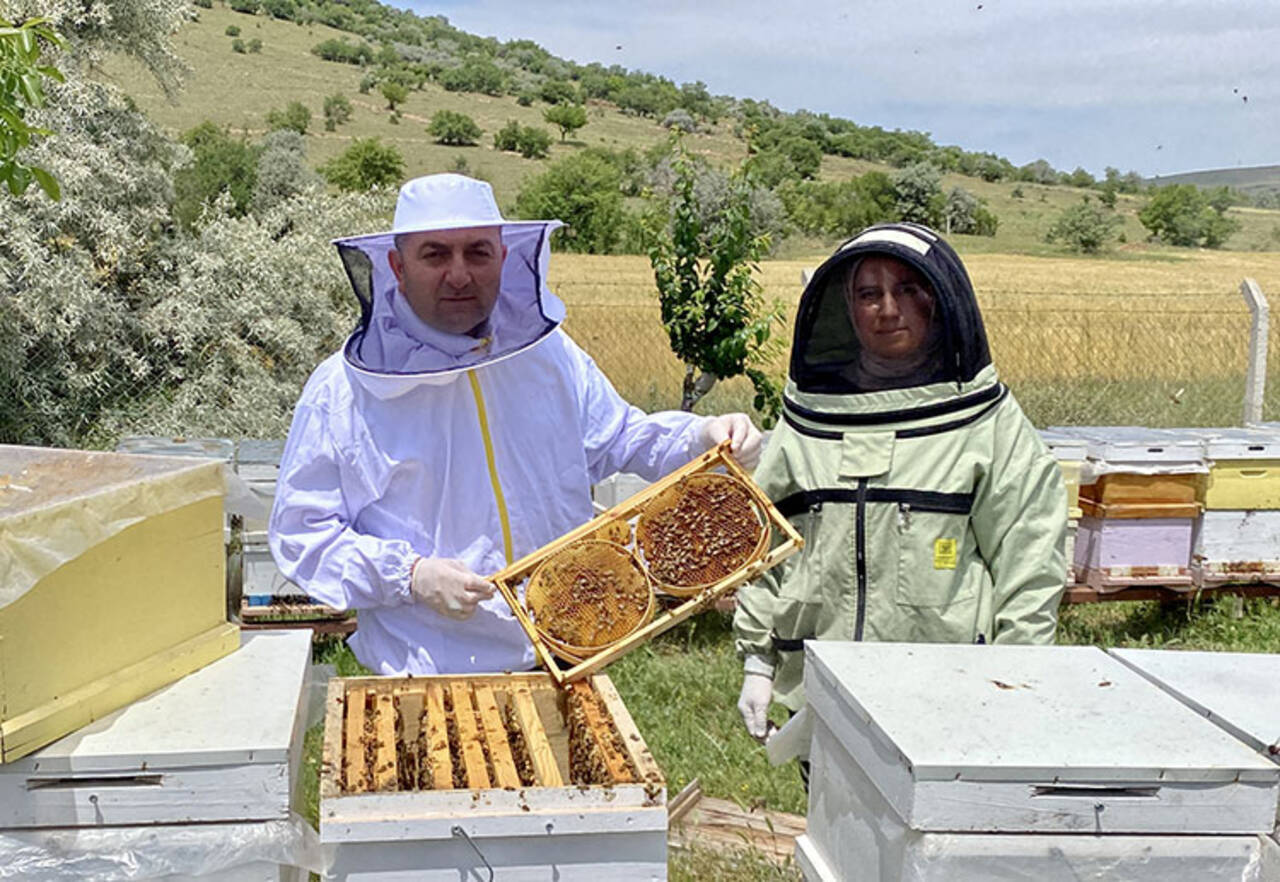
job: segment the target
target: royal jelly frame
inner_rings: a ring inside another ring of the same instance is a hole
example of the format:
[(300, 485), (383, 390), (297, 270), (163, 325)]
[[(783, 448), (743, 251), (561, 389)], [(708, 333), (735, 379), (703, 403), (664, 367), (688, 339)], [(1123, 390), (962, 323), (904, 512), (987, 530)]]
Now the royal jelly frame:
[[(713, 604), (719, 598), (800, 550), (804, 540), (731, 455), (726, 441), (574, 530), (529, 554), (490, 577), (509, 605), (534, 647), (540, 662), (559, 687), (593, 674), (623, 655)], [(653, 621), (614, 644), (567, 668), (562, 664), (537, 630), (518, 596), (518, 587), (542, 562), (572, 543), (587, 538), (611, 521), (628, 521), (639, 514), (648, 502), (687, 476), (721, 469), (743, 483), (764, 519), (766, 529), (782, 535), (783, 541), (771, 548), (765, 542), (762, 553), (754, 555), (739, 569), (655, 617)]]

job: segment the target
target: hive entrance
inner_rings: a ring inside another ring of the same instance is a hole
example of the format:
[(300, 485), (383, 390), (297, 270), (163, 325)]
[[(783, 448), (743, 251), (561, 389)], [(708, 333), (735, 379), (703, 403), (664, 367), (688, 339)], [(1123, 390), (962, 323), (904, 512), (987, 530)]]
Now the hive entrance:
[(437, 791), (604, 785), (630, 783), (638, 778), (610, 712), (589, 683), (576, 683), (564, 693), (547, 683), (539, 685), (507, 678), (431, 678), (374, 684), (358, 680), (343, 684), (341, 721), (342, 743), (339, 788), (340, 793)]

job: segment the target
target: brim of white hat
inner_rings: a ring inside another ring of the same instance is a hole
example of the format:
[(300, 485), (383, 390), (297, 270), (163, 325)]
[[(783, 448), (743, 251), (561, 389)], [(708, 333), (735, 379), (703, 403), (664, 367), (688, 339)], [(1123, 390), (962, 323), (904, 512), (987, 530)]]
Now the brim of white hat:
[(564, 226), (564, 222), (557, 220), (534, 220), (520, 221), (504, 220), (496, 221), (456, 220), (446, 220), (399, 229), (347, 237), (343, 237), (332, 240), (333, 245), (378, 246), (393, 243), (396, 236), (400, 235), (448, 230), (474, 229), (489, 228), (495, 226), (516, 231), (543, 228), (549, 232)]

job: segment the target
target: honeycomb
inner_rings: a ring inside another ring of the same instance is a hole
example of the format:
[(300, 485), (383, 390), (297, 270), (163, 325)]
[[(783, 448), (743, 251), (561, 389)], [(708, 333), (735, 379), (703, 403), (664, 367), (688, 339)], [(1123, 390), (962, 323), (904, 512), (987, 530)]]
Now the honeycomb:
[(663, 587), (677, 593), (691, 593), (730, 575), (749, 562), (763, 544), (765, 529), (747, 488), (737, 479), (724, 475), (703, 473), (683, 479), (650, 502), (640, 516), (636, 531), (638, 543), (651, 576)]
[(570, 783), (577, 785), (617, 783), (618, 779), (610, 770), (608, 753), (612, 753), (615, 762), (622, 762), (622, 779), (634, 781), (638, 777), (636, 768), (628, 756), (617, 729), (610, 724), (605, 732), (590, 723), (592, 718), (608, 720), (609, 716), (594, 693), (586, 689), (572, 688), (566, 694)]
[(572, 657), (581, 657), (620, 640), (644, 624), (653, 613), (653, 594), (646, 575), (631, 551), (615, 543), (587, 540), (571, 544), (547, 560), (533, 573), (526, 590), (526, 601), (535, 625), (552, 646)]

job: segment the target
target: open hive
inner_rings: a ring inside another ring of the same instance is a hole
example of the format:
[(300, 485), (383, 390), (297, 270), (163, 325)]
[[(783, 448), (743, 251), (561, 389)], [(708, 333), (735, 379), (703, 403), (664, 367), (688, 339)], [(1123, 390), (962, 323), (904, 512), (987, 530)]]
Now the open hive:
[(767, 532), (747, 487), (735, 477), (713, 473), (690, 475), (665, 490), (647, 504), (640, 516), (636, 530), (637, 541), (651, 576), (668, 593), (683, 595), (695, 593), (737, 571), (764, 552)]
[[(479, 855), (505, 879), (546, 878), (546, 868), (555, 865), (561, 879), (650, 878), (666, 866), (666, 783), (614, 687), (603, 674), (560, 690), (546, 673), (496, 675), (334, 679), (329, 684), (320, 783), (320, 840), (337, 847), (333, 874), (340, 879), (416, 878), (431, 879), (485, 878)], [(612, 872), (621, 865), (633, 868), (621, 875)]]
[(585, 540), (568, 546), (543, 562), (533, 574), (526, 589), (526, 601), (535, 626), (560, 654), (579, 660), (591, 652), (614, 643), (636, 630), (653, 617), (654, 599), (649, 580), (633, 553), (619, 544), (607, 541)]

